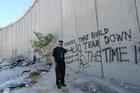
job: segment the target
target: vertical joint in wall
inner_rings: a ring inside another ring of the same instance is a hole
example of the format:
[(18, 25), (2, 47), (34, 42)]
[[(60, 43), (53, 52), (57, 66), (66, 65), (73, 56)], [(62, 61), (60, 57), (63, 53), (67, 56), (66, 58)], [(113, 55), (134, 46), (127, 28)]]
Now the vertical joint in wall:
[(139, 31), (140, 34), (140, 22), (138, 12), (137, 4), (135, 3), (137, 3), (136, 0), (134, 0), (134, 5), (136, 13), (137, 20)]
[[(98, 15), (97, 4), (97, 0), (95, 0), (95, 6), (94, 4), (95, 8), (96, 19), (97, 27), (97, 31), (99, 31), (99, 26)], [(103, 63), (102, 58), (102, 52), (101, 55), (101, 70), (102, 78), (104, 78)], [(100, 43), (99, 47), (100, 53), (101, 51), (101, 45)], [(100, 35), (98, 38), (101, 44)]]
[(61, 13), (60, 17), (61, 15), (61, 30), (62, 32), (61, 31), (62, 37), (62, 41), (63, 39), (63, 11), (62, 4), (62, 0), (60, 0), (60, 3)]

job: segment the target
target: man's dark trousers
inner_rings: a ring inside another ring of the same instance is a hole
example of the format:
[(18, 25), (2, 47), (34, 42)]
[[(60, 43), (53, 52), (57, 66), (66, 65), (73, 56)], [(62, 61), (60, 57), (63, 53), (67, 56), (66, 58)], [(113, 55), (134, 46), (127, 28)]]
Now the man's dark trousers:
[[(61, 83), (61, 85), (65, 84), (65, 62), (60, 62), (62, 63), (56, 63), (55, 71), (56, 73), (56, 85), (60, 85)], [(60, 82), (59, 83), (59, 81), (60, 81)]]

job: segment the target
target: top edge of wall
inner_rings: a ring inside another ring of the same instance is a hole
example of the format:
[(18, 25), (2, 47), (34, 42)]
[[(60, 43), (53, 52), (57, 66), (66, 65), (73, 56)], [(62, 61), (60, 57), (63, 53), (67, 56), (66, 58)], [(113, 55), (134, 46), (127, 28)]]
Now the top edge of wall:
[(23, 15), (23, 16), (19, 18), (15, 21), (11, 23), (8, 24), (8, 25), (0, 27), (0, 30), (7, 28), (7, 27), (15, 24), (16, 23), (17, 23), (27, 15), (36, 4), (36, 3), (40, 1), (41, 0), (35, 0), (34, 2), (27, 10)]

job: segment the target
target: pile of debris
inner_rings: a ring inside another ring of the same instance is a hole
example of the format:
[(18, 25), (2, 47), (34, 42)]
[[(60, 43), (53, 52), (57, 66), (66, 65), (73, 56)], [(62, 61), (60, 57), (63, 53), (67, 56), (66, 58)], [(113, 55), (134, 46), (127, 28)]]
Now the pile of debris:
[[(34, 55), (33, 59), (28, 57), (29, 56), (21, 55), (19, 56), (12, 57), (10, 58), (6, 58), (0, 59), (0, 72), (5, 72), (3, 73), (6, 74), (8, 73), (5, 73), (6, 72), (9, 70), (11, 71), (13, 70), (13, 72), (9, 73), (13, 76), (9, 76), (9, 78), (7, 74), (7, 76), (9, 79), (1, 84), (0, 85), (0, 93), (10, 93), (11, 90), (16, 88), (27, 87), (31, 86), (36, 83), (37, 83), (37, 79), (39, 75), (43, 72), (49, 72), (50, 68), (50, 66), (47, 66), (44, 62), (37, 60), (35, 56)], [(18, 77), (11, 74), (13, 73), (17, 73)], [(15, 70), (14, 69), (19, 70), (18, 72), (14, 71)], [(6, 78), (5, 76), (4, 78)], [(14, 79), (12, 78), (14, 77)], [(21, 70), (22, 69), (24, 70)], [(26, 74), (28, 75), (25, 75)]]
[(27, 66), (33, 64), (34, 64), (36, 63), (29, 58), (30, 57), (20, 55), (19, 56), (15, 56), (10, 58), (5, 58), (0, 61), (0, 69), (4, 69), (11, 68), (18, 66)]

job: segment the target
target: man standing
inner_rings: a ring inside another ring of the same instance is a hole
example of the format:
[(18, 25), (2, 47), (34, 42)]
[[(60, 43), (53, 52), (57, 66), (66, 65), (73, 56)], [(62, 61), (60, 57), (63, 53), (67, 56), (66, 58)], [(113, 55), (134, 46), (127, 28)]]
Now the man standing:
[(52, 60), (53, 58), (53, 64), (55, 68), (56, 78), (56, 82), (57, 88), (59, 88), (60, 90), (61, 86), (63, 86), (65, 87), (66, 86), (65, 81), (65, 59), (64, 54), (69, 51), (72, 51), (74, 49), (67, 50), (62, 47), (63, 43), (62, 39), (61, 41), (60, 39), (57, 43), (57, 47), (53, 49)]

